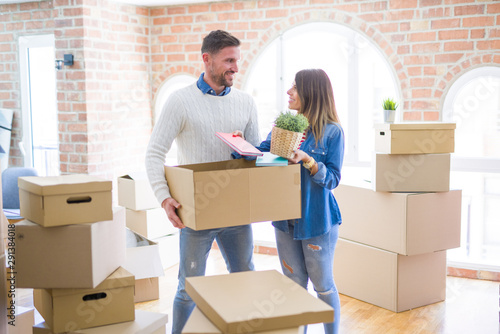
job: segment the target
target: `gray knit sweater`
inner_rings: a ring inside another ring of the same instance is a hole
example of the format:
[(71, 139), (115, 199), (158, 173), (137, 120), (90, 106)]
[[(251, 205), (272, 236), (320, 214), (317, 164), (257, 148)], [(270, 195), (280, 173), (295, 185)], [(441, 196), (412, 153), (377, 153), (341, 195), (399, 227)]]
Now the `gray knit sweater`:
[(160, 204), (167, 198), (171, 197), (164, 171), (165, 158), (175, 138), (178, 149), (178, 164), (187, 164), (202, 163), (226, 160), (230, 160), (232, 149), (216, 136), (214, 132), (223, 132), (228, 133), (238, 130), (243, 131), (246, 140), (255, 145), (260, 144), (256, 104), (251, 96), (234, 88), (225, 96), (215, 96), (202, 93), (195, 83), (171, 94), (164, 106), (157, 122), (154, 127), (146, 153), (146, 169), (152, 188)]

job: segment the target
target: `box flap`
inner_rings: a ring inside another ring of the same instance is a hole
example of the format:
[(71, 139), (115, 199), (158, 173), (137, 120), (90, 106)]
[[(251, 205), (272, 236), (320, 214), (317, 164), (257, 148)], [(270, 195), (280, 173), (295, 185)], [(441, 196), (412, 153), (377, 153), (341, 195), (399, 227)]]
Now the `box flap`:
[(41, 177), (39, 176), (19, 177), (18, 180), (18, 184), (20, 188), (32, 193), (43, 196), (48, 195), (86, 193), (90, 192), (111, 191), (112, 189), (112, 182), (99, 177), (89, 175), (77, 174), (72, 175), (54, 176)]
[(78, 288), (74, 289), (73, 288), (55, 289), (46, 289), (53, 297), (57, 297), (76, 294), (84, 294), (98, 291), (114, 289), (135, 285), (135, 279), (134, 275), (129, 272), (122, 267), (119, 268), (93, 289)]
[(404, 130), (408, 131), (409, 130), (452, 130), (456, 128), (456, 124), (454, 123), (424, 122), (426, 123), (388, 123), (374, 124), (374, 128), (378, 130), (392, 130), (390, 131)]
[(120, 178), (134, 180), (138, 181), (139, 180), (148, 180), (148, 177), (146, 171), (133, 171), (135, 172), (130, 172), (129, 174), (118, 177)]
[[(333, 308), (310, 294), (291, 279), (274, 270), (256, 271), (241, 272), (223, 275), (192, 277), (186, 278), (186, 290), (203, 313), (223, 332), (248, 332), (281, 329), (285, 327), (296, 327), (307, 324), (333, 321), (334, 313)], [(220, 293), (223, 288), (224, 294)]]

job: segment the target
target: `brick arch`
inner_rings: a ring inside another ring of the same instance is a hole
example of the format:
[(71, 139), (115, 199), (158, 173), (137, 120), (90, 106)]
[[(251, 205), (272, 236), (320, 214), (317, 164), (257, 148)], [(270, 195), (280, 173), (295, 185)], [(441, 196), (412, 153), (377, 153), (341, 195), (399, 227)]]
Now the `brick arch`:
[(490, 53), (482, 53), (480, 54), (473, 54), (469, 55), (459, 63), (449, 69), (449, 71), (444, 74), (438, 83), (434, 92), (434, 98), (439, 99), (440, 110), (442, 110), (447, 93), (456, 80), (469, 71), (482, 67), (489, 66), (493, 66), (500, 67), (500, 57), (494, 55)]
[(241, 62), (240, 71), (244, 81), (248, 79), (247, 71), (254, 65), (256, 60), (269, 44), (286, 31), (300, 25), (310, 23), (325, 22), (341, 24), (360, 33), (377, 46), (385, 57), (393, 71), (396, 79), (399, 83), (404, 98), (406, 98), (408, 85), (408, 74), (399, 57), (389, 41), (384, 37), (382, 33), (366, 22), (348, 13), (336, 10), (321, 9), (323, 10), (313, 10), (296, 13), (295, 15), (282, 19), (261, 33), (259, 37), (259, 43), (254, 43), (248, 52), (246, 52)]
[(168, 66), (158, 75), (154, 79), (152, 86), (152, 90), (153, 94), (152, 98), (153, 104), (156, 100), (156, 97), (158, 92), (161, 88), (172, 76), (180, 74), (188, 74), (192, 75), (196, 77), (200, 75), (202, 71), (201, 63), (199, 66), (176, 64), (178, 65), (174, 65)]

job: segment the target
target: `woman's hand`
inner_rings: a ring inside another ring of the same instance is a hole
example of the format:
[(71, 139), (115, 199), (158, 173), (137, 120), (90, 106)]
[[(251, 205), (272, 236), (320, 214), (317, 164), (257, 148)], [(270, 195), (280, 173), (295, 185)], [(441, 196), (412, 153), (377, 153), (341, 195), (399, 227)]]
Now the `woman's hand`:
[(238, 136), (244, 139), (245, 139), (244, 136), (243, 132), (240, 130), (236, 130), (232, 132), (233, 137), (237, 137)]
[(289, 161), (293, 163), (297, 163), (301, 161), (306, 162), (310, 159), (309, 155), (303, 151), (299, 149), (298, 149), (294, 151), (294, 154), (292, 158), (288, 159)]

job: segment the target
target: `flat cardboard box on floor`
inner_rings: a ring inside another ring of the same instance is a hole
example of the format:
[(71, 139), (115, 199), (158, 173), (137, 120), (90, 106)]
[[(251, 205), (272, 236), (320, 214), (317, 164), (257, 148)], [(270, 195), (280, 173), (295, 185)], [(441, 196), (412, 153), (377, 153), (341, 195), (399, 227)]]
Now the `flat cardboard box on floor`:
[(141, 172), (139, 171), (118, 177), (118, 205), (134, 210), (145, 210), (155, 208), (159, 208), (160, 204), (155, 196), (148, 179), (146, 172)]
[(206, 317), (224, 333), (238, 333), (257, 332), (296, 327), (312, 323), (333, 322), (334, 318), (334, 309), (324, 302), (313, 296), (292, 280), (275, 270), (266, 271), (251, 271), (212, 276), (190, 277), (186, 278), (186, 291)]
[(375, 153), (373, 157), (372, 170), (373, 174), (372, 178), (373, 190), (377, 191), (398, 192), (446, 192), (450, 190), (450, 154), (391, 154)]
[(158, 243), (159, 247), (161, 260), (162, 264), (164, 270), (173, 266), (179, 263), (180, 259), (180, 250), (179, 245), (180, 239), (179, 231), (174, 234), (155, 239), (153, 241)]
[(179, 216), (185, 225), (195, 230), (200, 230), (223, 227), (244, 225), (256, 222), (301, 218), (300, 164), (275, 167), (255, 167), (255, 161), (248, 161), (244, 159), (226, 161), (188, 165), (173, 167), (166, 166), (165, 171), (171, 194), (182, 206), (177, 210)]
[[(135, 310), (135, 320), (132, 321), (92, 328), (74, 330), (65, 334), (165, 334), (166, 332), (165, 326), (167, 322), (168, 318), (167, 314), (157, 313), (139, 310)], [(45, 322), (43, 322), (33, 327), (33, 334), (54, 334), (54, 333)]]
[(126, 252), (126, 260), (122, 267), (134, 275), (136, 280), (135, 287), (135, 302), (140, 302), (159, 298), (159, 285), (158, 276), (164, 276), (164, 272), (161, 260), (158, 243), (152, 241), (137, 233), (127, 229), (127, 233), (133, 234), (138, 243), (132, 246), (127, 245)]
[(134, 286), (135, 280), (133, 275), (121, 267), (120, 267), (94, 289), (38, 289), (34, 291), (34, 305), (49, 327), (56, 333), (65, 332), (73, 330), (89, 328), (134, 320)]
[(395, 312), (400, 312), (445, 300), (446, 286), (446, 251), (442, 251), (410, 256), (406, 256), (339, 238), (335, 252), (334, 276), (337, 288), (340, 293), (389, 310)]
[(20, 215), (31, 221), (46, 227), (95, 222), (108, 220), (112, 220), (112, 182), (95, 176), (77, 174), (71, 175), (40, 177), (32, 176), (19, 178)]
[(22, 334), (31, 333), (33, 325), (35, 324), (34, 308), (29, 308), (16, 305), (15, 313), (15, 317), (11, 320), (11, 319), (8, 320), (9, 322), (6, 333), (9, 334)]
[(142, 210), (138, 211), (130, 209), (126, 209), (126, 224), (128, 228), (144, 236), (149, 239), (159, 238), (176, 232), (179, 230), (174, 227), (168, 218), (164, 209), (162, 208), (153, 208), (155, 209)]
[(117, 206), (114, 210), (114, 219), (100, 222), (47, 228), (26, 220), (15, 224), (16, 243), (15, 247), (16, 257), (17, 287), (22, 288), (94, 288), (125, 262), (125, 209)]
[[(218, 334), (223, 333), (196, 307), (195, 307), (183, 329), (182, 330), (182, 334)], [(293, 328), (279, 329), (275, 330), (259, 332), (259, 334), (304, 334), (304, 326), (300, 326)]]
[(343, 223), (339, 233), (339, 237), (404, 255), (415, 255), (460, 247), (461, 217), (461, 204), (462, 194), (461, 190), (453, 190), (448, 192), (430, 193), (404, 193), (374, 192), (368, 182), (361, 182), (356, 185), (341, 184), (335, 190), (335, 197), (341, 210)]
[(384, 123), (375, 125), (375, 151), (380, 153), (397, 154), (417, 154), (440, 153), (454, 153), (454, 132), (457, 124), (452, 123), (429, 123)]

